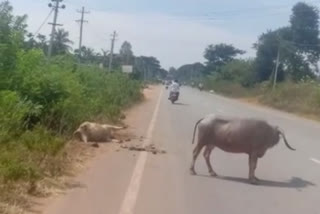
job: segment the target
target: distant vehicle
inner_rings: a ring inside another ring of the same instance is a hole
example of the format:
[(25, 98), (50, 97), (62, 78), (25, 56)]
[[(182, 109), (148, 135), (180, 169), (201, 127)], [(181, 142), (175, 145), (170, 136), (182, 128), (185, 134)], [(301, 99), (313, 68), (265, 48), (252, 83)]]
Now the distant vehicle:
[(203, 85), (204, 84), (200, 83), (198, 85), (199, 90), (202, 91), (203, 89)]
[(170, 84), (170, 81), (165, 81), (165, 87), (167, 90)]
[(173, 105), (175, 101), (176, 102), (177, 101), (179, 96), (179, 92), (171, 92), (170, 95), (169, 100), (170, 100)]

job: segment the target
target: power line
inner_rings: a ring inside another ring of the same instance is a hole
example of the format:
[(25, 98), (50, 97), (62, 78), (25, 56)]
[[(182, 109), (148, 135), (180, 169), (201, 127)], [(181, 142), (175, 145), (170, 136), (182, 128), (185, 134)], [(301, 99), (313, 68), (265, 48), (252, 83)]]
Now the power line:
[(54, 10), (53, 8), (49, 13), (48, 15), (43, 22), (35, 32), (32, 37), (32, 38), (36, 36), (40, 31), (42, 28), (46, 23), (52, 14)]

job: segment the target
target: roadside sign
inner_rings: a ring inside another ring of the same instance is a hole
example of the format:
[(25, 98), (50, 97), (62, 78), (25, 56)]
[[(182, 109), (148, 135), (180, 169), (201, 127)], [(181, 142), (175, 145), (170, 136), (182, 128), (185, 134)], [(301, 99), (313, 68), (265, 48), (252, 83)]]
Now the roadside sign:
[(122, 72), (127, 73), (132, 73), (133, 71), (133, 66), (129, 65), (123, 65), (122, 68)]

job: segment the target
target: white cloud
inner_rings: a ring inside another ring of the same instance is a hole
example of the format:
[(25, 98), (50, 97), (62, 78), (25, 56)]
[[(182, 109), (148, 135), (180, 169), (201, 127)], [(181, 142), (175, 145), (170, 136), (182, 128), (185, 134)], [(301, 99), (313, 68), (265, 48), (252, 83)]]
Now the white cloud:
[[(214, 24), (210, 24), (190, 19), (179, 18), (162, 14), (149, 13), (135, 14), (91, 11), (87, 16), (89, 23), (84, 26), (84, 45), (92, 47), (99, 51), (102, 49), (110, 49), (110, 35), (115, 29), (119, 35), (116, 47), (118, 49), (124, 40), (131, 42), (135, 55), (151, 55), (157, 57), (161, 62), (163, 67), (167, 68), (170, 66), (179, 66), (183, 64), (199, 61), (203, 62), (203, 51), (207, 45), (221, 42), (233, 44), (237, 47), (248, 51), (249, 55), (253, 56), (252, 44), (256, 39), (255, 35), (250, 35), (236, 34), (220, 27), (214, 26)], [(70, 37), (75, 43), (76, 48), (79, 35), (79, 26), (74, 21), (79, 18), (79, 14), (75, 13), (75, 8), (70, 7), (66, 10), (61, 10), (59, 18), (59, 22), (64, 24), (64, 28), (70, 32)], [(20, 7), (17, 7), (19, 13), (27, 13), (29, 16), (29, 25), (31, 31), (35, 31), (49, 12), (49, 8), (45, 5), (36, 7)], [(46, 25), (40, 33), (47, 34), (50, 32), (50, 26)]]

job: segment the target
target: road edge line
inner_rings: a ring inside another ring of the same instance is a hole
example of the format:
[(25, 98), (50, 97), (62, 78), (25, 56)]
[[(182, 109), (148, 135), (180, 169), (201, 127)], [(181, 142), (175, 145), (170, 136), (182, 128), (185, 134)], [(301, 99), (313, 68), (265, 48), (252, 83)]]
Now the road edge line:
[(310, 158), (309, 160), (313, 161), (315, 163), (320, 164), (320, 160), (319, 160), (315, 158)]
[[(138, 196), (139, 191), (142, 178), (145, 167), (145, 165), (147, 160), (148, 154), (147, 152), (141, 152), (138, 157), (129, 185), (120, 209), (119, 214), (133, 214)], [(149, 124), (149, 129), (148, 127), (146, 138), (143, 145), (145, 146), (149, 144), (150, 143), (152, 138), (153, 132), (157, 118), (163, 93), (163, 89), (161, 89), (156, 105), (156, 107), (153, 113), (152, 118)]]

